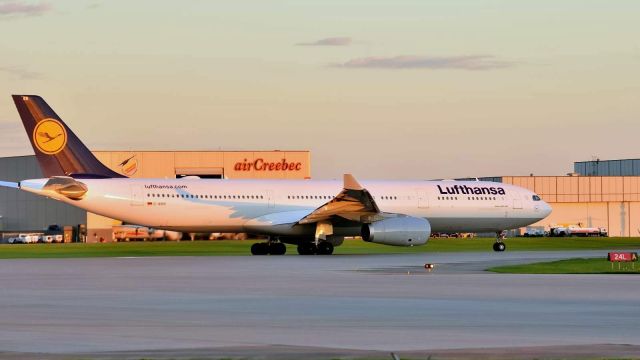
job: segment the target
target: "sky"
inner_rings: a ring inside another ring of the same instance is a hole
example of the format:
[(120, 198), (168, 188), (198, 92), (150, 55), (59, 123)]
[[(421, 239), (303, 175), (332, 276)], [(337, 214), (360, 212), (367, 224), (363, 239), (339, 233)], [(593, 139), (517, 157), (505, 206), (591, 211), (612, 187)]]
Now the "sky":
[(508, 175), (561, 175), (572, 171), (573, 161), (640, 157), (640, 20), (640, 1), (449, 1), (241, 1), (81, 1), (0, 0), (0, 156), (33, 154), (10, 94), (41, 94), (91, 150), (311, 150), (313, 179), (331, 179), (347, 172), (366, 179), (424, 179)]

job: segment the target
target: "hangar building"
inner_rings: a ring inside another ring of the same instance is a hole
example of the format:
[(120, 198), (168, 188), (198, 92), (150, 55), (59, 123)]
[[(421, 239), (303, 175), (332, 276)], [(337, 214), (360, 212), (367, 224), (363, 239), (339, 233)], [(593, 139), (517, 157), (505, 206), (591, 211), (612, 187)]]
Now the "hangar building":
[(602, 227), (607, 228), (610, 236), (640, 236), (640, 177), (632, 176), (507, 176), (502, 178), (503, 182), (527, 188), (537, 193), (552, 206), (553, 211), (547, 218), (531, 226), (543, 226), (547, 228), (554, 225), (573, 224), (579, 224), (586, 227)]
[[(487, 181), (503, 182), (527, 188), (537, 193), (554, 208), (549, 217), (531, 226), (547, 228), (554, 225), (580, 224), (584, 226), (607, 228), (610, 236), (640, 236), (640, 159), (622, 160), (599, 160), (574, 163), (574, 173), (566, 176), (509, 176), (482, 178)], [(204, 178), (310, 179), (310, 151), (95, 151), (96, 157), (113, 170), (131, 177), (161, 177), (172, 178), (188, 176), (198, 176)], [(118, 221), (106, 218), (54, 201), (12, 189), (0, 188), (0, 230), (9, 231), (41, 230), (52, 224), (71, 225), (87, 224), (87, 242), (95, 241), (99, 237), (110, 239), (113, 225), (119, 225)], [(0, 158), (0, 179), (11, 181), (42, 177), (35, 155)], [(285, 169), (283, 163), (288, 163)]]
[[(133, 178), (178, 178), (186, 176), (198, 176), (203, 178), (254, 179), (310, 179), (310, 151), (275, 151), (93, 151), (97, 158), (112, 170)], [(87, 231), (86, 241), (91, 242), (101, 237), (112, 239), (112, 226), (120, 224), (120, 222), (107, 218), (52, 200), (14, 189), (0, 188), (0, 231), (40, 231), (53, 224), (77, 226), (81, 224), (86, 225)], [(0, 158), (0, 179), (16, 182), (22, 180), (42, 177), (35, 155)]]
[(574, 162), (574, 173), (584, 176), (640, 176), (640, 159), (607, 160), (601, 160), (597, 159), (592, 161)]
[(620, 236), (625, 237), (640, 236), (640, 159), (627, 159), (625, 160), (599, 160), (574, 163), (574, 173), (566, 176), (510, 176), (481, 178), (481, 180), (502, 182), (530, 189), (538, 194), (553, 207), (553, 211), (547, 218), (530, 226), (547, 228), (557, 225), (575, 225), (579, 224), (586, 227), (603, 227), (607, 229), (610, 236)]

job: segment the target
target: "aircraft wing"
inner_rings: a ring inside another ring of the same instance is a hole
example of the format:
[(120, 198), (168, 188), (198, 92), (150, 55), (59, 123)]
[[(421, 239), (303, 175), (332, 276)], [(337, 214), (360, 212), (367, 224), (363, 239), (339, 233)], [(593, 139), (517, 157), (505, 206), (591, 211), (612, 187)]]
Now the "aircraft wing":
[(298, 224), (305, 224), (328, 220), (332, 217), (338, 216), (349, 220), (363, 222), (371, 222), (381, 216), (380, 211), (371, 194), (359, 184), (357, 180), (350, 174), (344, 174), (344, 187), (342, 191), (332, 199), (298, 221)]

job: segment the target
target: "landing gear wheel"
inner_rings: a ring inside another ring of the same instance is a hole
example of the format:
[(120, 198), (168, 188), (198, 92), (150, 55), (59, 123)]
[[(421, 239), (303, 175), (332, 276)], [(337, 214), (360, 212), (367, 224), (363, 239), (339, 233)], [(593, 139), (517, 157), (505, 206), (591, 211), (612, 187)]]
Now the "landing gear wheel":
[(333, 244), (329, 242), (323, 241), (318, 244), (317, 249), (317, 254), (320, 255), (330, 255), (334, 252), (334, 248)]
[(268, 243), (256, 243), (251, 246), (251, 251), (252, 255), (267, 255), (269, 252), (269, 248)]
[(315, 244), (311, 243), (300, 243), (297, 248), (298, 254), (303, 255), (315, 255), (317, 251)]
[(269, 244), (269, 254), (272, 255), (284, 255), (286, 252), (286, 247), (284, 243), (276, 242)]
[(502, 242), (497, 242), (493, 244), (493, 250), (497, 252), (502, 252), (506, 250), (506, 245)]

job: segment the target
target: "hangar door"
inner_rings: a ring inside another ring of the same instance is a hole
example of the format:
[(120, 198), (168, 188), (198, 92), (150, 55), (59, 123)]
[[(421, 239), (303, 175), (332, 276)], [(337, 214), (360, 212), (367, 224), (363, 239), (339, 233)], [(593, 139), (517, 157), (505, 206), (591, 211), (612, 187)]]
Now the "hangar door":
[(223, 168), (207, 167), (193, 167), (189, 168), (175, 168), (176, 178), (182, 178), (188, 176), (197, 176), (201, 178), (216, 179), (222, 179), (224, 174)]

